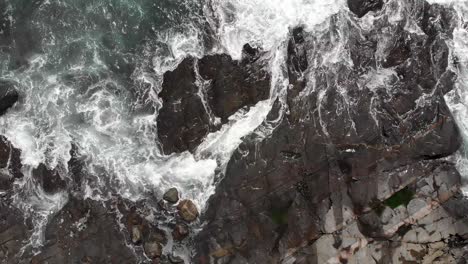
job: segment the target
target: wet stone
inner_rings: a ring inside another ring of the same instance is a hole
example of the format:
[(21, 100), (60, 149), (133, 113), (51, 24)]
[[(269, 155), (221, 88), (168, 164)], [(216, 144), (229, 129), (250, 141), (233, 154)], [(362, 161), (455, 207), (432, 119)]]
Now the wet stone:
[(179, 215), (183, 218), (182, 219), (188, 222), (192, 222), (196, 220), (198, 218), (199, 214), (198, 210), (195, 204), (190, 200), (184, 200), (180, 202), (177, 208), (178, 208)]
[(132, 226), (132, 241), (134, 244), (138, 244), (140, 243), (142, 239), (142, 235), (140, 227), (135, 225), (136, 226)]
[(179, 200), (179, 194), (177, 189), (175, 188), (171, 188), (164, 194), (163, 199), (166, 201), (173, 204), (178, 202)]
[(183, 224), (177, 224), (174, 228), (173, 232), (172, 233), (174, 240), (179, 241), (180, 241), (187, 237), (189, 233), (189, 229), (188, 229), (187, 225)]
[(144, 249), (146, 254), (149, 258), (154, 259), (160, 257), (162, 254), (162, 246), (159, 242), (155, 241), (149, 241), (151, 242), (146, 242), (144, 245)]

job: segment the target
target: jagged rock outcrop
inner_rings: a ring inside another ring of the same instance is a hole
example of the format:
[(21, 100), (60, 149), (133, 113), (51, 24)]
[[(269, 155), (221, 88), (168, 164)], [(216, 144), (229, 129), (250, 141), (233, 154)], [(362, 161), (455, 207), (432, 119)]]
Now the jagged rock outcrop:
[(229, 55), (209, 55), (199, 59), (191, 57), (184, 59), (174, 71), (166, 72), (164, 76), (163, 88), (159, 95), (163, 101), (163, 105), (158, 114), (158, 133), (164, 152), (168, 154), (175, 152), (194, 151), (208, 133), (218, 130), (222, 124), (225, 124), (230, 116), (243, 107), (248, 107), (268, 98), (270, 87), (270, 77), (264, 61), (260, 52), (247, 45), (244, 48), (244, 55), (242, 61), (234, 61)]
[[(451, 38), (455, 23), (453, 10), (437, 5), (430, 5), (424, 1), (394, 1), (387, 1), (380, 11), (374, 8), (377, 1), (360, 1), (371, 4), (363, 7), (378, 12), (374, 19), (363, 21), (344, 12), (338, 13), (314, 29), (292, 29), (288, 52), (288, 70), (290, 82), (287, 98), (288, 112), (269, 137), (261, 138), (254, 134), (246, 138), (228, 164), (225, 176), (210, 199), (207, 211), (202, 219), (207, 223), (196, 239), (198, 254), (193, 261), (197, 263), (337, 263), (352, 260), (354, 255), (369, 242), (393, 236), (407, 219), (417, 220), (423, 215), (431, 214), (431, 209), (419, 212), (429, 204), (441, 204), (458, 192), (460, 177), (453, 164), (439, 160), (453, 153), (460, 147), (461, 141), (458, 129), (443, 97), (445, 92), (452, 90), (456, 76), (448, 67), (450, 56), (446, 41)], [(427, 192), (424, 202), (413, 198), (414, 193)], [(439, 182), (435, 185), (413, 184), (431, 179)], [(383, 221), (377, 218), (381, 209), (387, 216)], [(277, 116), (278, 107), (274, 107), (270, 116)], [(461, 231), (465, 230), (466, 219), (462, 219)], [(358, 16), (364, 15), (364, 11), (357, 11)], [(435, 192), (426, 188), (436, 188)], [(375, 257), (385, 262), (385, 258)]]

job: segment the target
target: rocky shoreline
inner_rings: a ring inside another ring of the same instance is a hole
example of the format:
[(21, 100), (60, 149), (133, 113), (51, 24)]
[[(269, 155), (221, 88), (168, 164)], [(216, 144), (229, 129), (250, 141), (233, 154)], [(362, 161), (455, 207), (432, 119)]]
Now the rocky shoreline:
[[(66, 192), (68, 202), (48, 220), (44, 230), (44, 244), (38, 251), (29, 244), (34, 231), (33, 221), (15, 206), (15, 196), (21, 195), (19, 182), (23, 181), (21, 154), (4, 136), (0, 138), (0, 263), (198, 263), (202, 264), (215, 263), (466, 263), (468, 259), (468, 200), (461, 192), (462, 179), (450, 158), (462, 145), (461, 135), (443, 96), (453, 89), (457, 76), (449, 46), (458, 20), (453, 9), (421, 0), (348, 0), (349, 10), (343, 10), (312, 29), (299, 26), (291, 30), (287, 50), (287, 72), (290, 86), (284, 101), (277, 100), (264, 123), (253, 133), (245, 138), (231, 158), (206, 208), (202, 211), (178, 189), (172, 188), (138, 201), (129, 201), (110, 191), (105, 200), (97, 201), (84, 197), (83, 181), (98, 176), (88, 175), (76, 150), (72, 149), (68, 168), (48, 168), (44, 163), (31, 171), (31, 181), (49, 195)], [(234, 60), (227, 55), (208, 55), (202, 58), (187, 57), (175, 69), (165, 74), (160, 97), (163, 103), (158, 116), (158, 133), (164, 153), (195, 151), (206, 135), (220, 129), (236, 111), (250, 107), (270, 97), (271, 74), (267, 70), (268, 53), (245, 44), (241, 61)], [(21, 104), (21, 96), (12, 82), (0, 81), (0, 115)], [(259, 136), (261, 130), (280, 119), (270, 136)]]

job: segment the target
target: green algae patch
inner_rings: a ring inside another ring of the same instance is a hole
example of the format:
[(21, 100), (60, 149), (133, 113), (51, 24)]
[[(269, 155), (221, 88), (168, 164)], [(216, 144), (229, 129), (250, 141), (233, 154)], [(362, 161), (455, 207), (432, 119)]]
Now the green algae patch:
[(406, 187), (401, 190), (393, 194), (391, 197), (384, 201), (385, 205), (390, 207), (390, 208), (394, 209), (401, 205), (403, 205), (407, 206), (409, 202), (413, 199), (414, 195), (414, 192), (413, 192)]

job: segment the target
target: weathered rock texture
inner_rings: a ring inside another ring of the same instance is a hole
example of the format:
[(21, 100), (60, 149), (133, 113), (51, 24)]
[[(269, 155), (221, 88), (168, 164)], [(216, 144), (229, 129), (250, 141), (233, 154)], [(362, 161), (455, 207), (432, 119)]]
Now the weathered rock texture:
[(183, 60), (175, 70), (164, 74), (163, 89), (159, 95), (163, 101), (163, 105), (159, 112), (158, 119), (158, 134), (163, 146), (164, 152), (169, 154), (173, 152), (194, 151), (208, 133), (218, 130), (222, 124), (227, 123), (230, 116), (243, 107), (248, 107), (268, 98), (270, 87), (270, 77), (264, 61), (260, 52), (247, 45), (244, 48), (244, 55), (242, 61), (233, 61), (229, 55), (216, 55), (206, 56), (200, 59), (190, 57)]
[[(440, 160), (458, 150), (461, 140), (457, 127), (442, 95), (453, 88), (455, 74), (449, 68), (449, 49), (446, 41), (451, 38), (455, 23), (453, 10), (416, 0), (412, 1), (387, 1), (380, 11), (376, 1), (360, 1), (361, 6), (353, 6), (357, 1), (350, 1), (350, 9), (360, 17), (370, 10), (378, 12), (373, 20), (362, 20), (345, 12), (338, 13), (314, 29), (292, 29), (288, 50), (288, 69), (291, 86), (287, 96), (288, 113), (268, 138), (258, 138), (254, 134), (246, 138), (228, 164), (225, 177), (210, 200), (204, 219), (207, 224), (197, 237), (198, 255), (193, 259), (197, 263), (341, 263), (348, 261), (356, 263), (404, 263), (427, 260), (441, 245), (432, 245), (417, 235), (418, 223), (427, 222), (431, 217), (457, 224), (448, 231), (440, 229), (431, 242), (444, 242), (446, 253), (454, 249), (449, 242), (450, 236), (466, 236), (468, 220), (436, 208), (455, 194), (459, 187), (460, 177), (453, 164)], [(369, 247), (385, 248), (388, 243), (394, 247), (372, 256)], [(408, 240), (403, 230), (414, 230), (406, 233), (416, 245), (414, 249), (402, 242)], [(420, 227), (431, 236), (436, 227)], [(278, 108), (273, 108), (271, 116), (277, 116)]]

